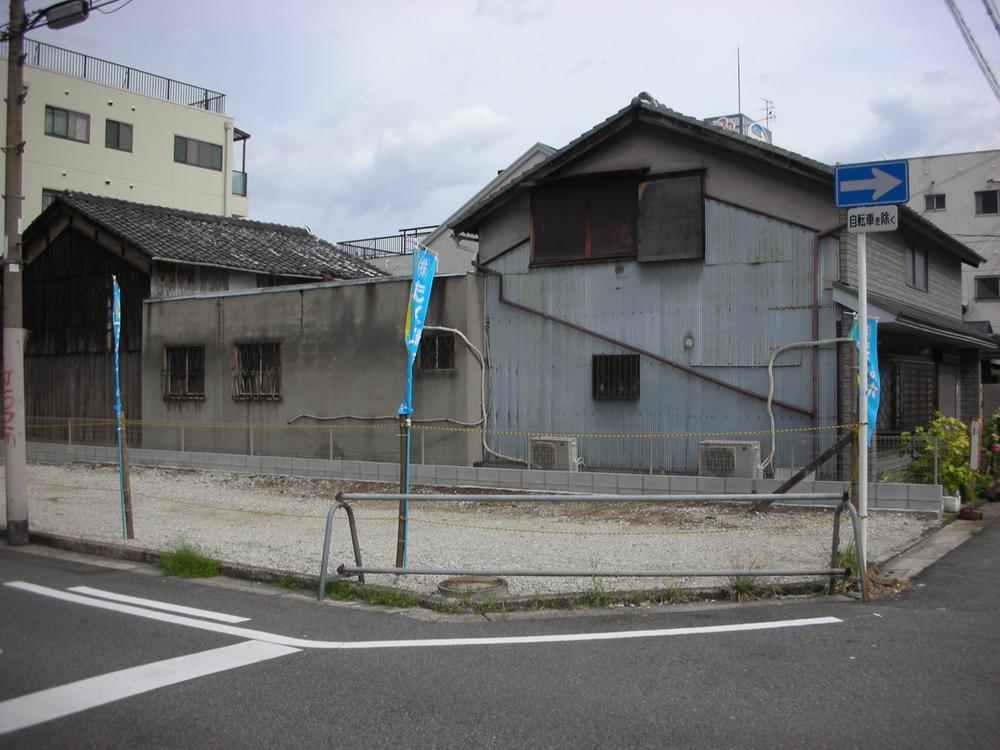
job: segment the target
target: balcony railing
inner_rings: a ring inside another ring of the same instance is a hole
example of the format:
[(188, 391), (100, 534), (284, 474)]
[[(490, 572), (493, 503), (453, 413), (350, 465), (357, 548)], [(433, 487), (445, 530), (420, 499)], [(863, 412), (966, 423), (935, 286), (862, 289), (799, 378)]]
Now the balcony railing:
[(436, 225), (399, 229), (398, 234), (378, 237), (338, 242), (337, 246), (345, 252), (356, 257), (367, 259), (411, 254), (415, 245), (430, 235), (437, 227)]
[(232, 194), (247, 197), (247, 173), (233, 169), (232, 174)]
[[(225, 95), (205, 88), (181, 82), (37, 41), (24, 39), (24, 49), (27, 64), (101, 84), (176, 103), (192, 106), (221, 114), (225, 113)], [(8, 55), (8, 42), (3, 39), (0, 43), (0, 58), (6, 59)]]

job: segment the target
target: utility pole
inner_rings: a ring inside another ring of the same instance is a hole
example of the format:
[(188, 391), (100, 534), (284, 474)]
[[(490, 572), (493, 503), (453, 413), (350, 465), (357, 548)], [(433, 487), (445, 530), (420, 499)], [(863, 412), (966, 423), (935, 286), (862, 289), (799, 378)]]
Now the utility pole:
[(26, 456), (24, 385), (24, 348), (25, 331), (23, 327), (21, 222), (22, 218), (22, 159), (24, 144), (22, 137), (23, 107), (25, 96), (23, 83), (25, 11), (24, 0), (10, 0), (10, 35), (8, 41), (4, 202), (4, 245), (6, 252), (3, 265), (3, 431), (2, 436), (5, 452), (5, 471), (7, 542), (12, 546), (28, 544), (29, 538)]
[(23, 327), (22, 278), (23, 269), (21, 235), (23, 197), (22, 192), (22, 161), (25, 144), (23, 138), (23, 110), (26, 93), (24, 86), (24, 34), (44, 19), (49, 28), (63, 28), (83, 21), (89, 16), (90, 6), (88, 0), (66, 0), (35, 12), (31, 21), (26, 18), (24, 0), (10, 0), (7, 73), (5, 167), (4, 198), (3, 288), (2, 373), (3, 401), (2, 440), (4, 444), (7, 533), (7, 543), (12, 546), (28, 544), (29, 538), (26, 456), (24, 379), (24, 345), (26, 332)]

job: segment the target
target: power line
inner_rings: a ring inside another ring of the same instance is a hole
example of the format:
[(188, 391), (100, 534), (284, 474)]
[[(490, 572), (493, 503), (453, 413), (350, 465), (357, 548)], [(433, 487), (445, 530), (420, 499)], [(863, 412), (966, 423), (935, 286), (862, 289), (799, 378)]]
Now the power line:
[(995, 29), (1000, 35), (1000, 14), (993, 0), (982, 0), (987, 12), (993, 23)]
[(958, 8), (953, 0), (944, 0), (956, 23), (969, 49), (997, 99), (1000, 101), (1000, 84), (982, 53)]

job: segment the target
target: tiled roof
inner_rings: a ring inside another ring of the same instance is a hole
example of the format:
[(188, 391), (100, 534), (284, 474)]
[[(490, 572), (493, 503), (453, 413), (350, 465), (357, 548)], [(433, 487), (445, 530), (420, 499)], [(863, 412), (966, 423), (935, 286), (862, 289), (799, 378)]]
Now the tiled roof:
[(53, 204), (35, 220), (24, 234), (30, 235), (35, 226), (46, 223), (46, 217), (61, 207), (80, 214), (152, 259), (207, 265), (254, 272), (297, 277), (351, 279), (384, 276), (382, 272), (362, 260), (349, 255), (310, 233), (307, 229), (142, 204), (70, 191), (59, 194)]

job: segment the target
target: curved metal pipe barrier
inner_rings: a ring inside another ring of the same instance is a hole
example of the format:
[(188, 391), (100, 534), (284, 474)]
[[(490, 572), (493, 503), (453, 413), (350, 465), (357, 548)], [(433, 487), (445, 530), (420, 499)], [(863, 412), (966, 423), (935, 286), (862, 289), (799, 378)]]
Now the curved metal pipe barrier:
[[(867, 586), (867, 575), (865, 557), (860, 546), (861, 539), (860, 520), (856, 510), (847, 498), (846, 492), (842, 503), (835, 508), (831, 560), (831, 568), (834, 568), (839, 547), (839, 534), (840, 518), (844, 508), (848, 510), (852, 523), (859, 577), (858, 578), (862, 596), (862, 603), (870, 602)], [(835, 590), (834, 576), (831, 575), (828, 590), (831, 595)]]
[[(348, 518), (356, 565), (360, 568), (362, 564), (361, 554), (354, 513), (352, 507), (338, 498), (329, 509), (326, 523), (319, 586), (317, 594), (318, 601), (322, 601), (325, 596), (327, 577), (328, 562), (332, 532), (333, 519), (337, 508), (344, 508)], [(359, 583), (364, 583), (364, 573), (358, 573)]]

